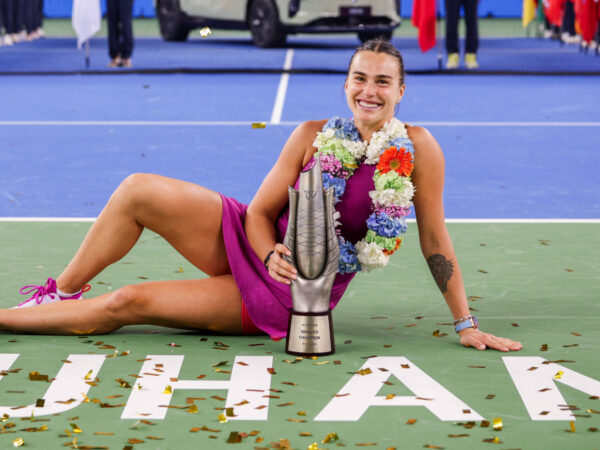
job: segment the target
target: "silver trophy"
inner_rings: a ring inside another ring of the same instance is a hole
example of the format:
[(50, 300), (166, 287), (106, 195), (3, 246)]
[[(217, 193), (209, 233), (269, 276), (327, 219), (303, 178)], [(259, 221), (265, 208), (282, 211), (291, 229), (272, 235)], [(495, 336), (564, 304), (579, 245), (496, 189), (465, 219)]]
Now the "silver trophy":
[(318, 161), (313, 168), (300, 174), (299, 190), (288, 187), (289, 199), (289, 221), (283, 244), (291, 250), (291, 256), (284, 258), (297, 269), (297, 278), (290, 283), (293, 305), (289, 318), (286, 348), (288, 354), (303, 356), (316, 355), (328, 355), (335, 352), (331, 312), (329, 308), (331, 291), (338, 266), (339, 250), (334, 221), (334, 191), (332, 187), (324, 191), (320, 165)]

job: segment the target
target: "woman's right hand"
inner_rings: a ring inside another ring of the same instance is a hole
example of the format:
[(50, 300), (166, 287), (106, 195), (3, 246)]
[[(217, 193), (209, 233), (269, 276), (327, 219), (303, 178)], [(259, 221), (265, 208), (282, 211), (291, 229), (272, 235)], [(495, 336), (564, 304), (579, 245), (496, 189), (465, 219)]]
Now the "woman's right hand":
[(269, 259), (268, 264), (268, 272), (271, 277), (277, 281), (288, 285), (291, 284), (291, 280), (295, 279), (297, 275), (297, 270), (289, 263), (284, 259), (282, 255), (291, 256), (291, 252), (287, 247), (279, 243), (275, 245), (274, 252)]

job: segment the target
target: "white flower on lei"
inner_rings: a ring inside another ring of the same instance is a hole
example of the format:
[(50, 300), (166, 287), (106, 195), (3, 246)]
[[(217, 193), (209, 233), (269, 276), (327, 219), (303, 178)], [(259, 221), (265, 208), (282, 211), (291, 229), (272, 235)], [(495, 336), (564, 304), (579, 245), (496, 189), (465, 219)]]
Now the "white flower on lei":
[(313, 143), (313, 147), (320, 148), (326, 144), (328, 140), (335, 137), (335, 130), (331, 128), (328, 128), (328, 129), (322, 132), (318, 132), (316, 137)]
[(368, 243), (363, 239), (356, 244), (355, 247), (357, 251), (357, 258), (361, 265), (361, 270), (368, 272), (374, 269), (386, 266), (389, 261), (389, 256), (383, 252), (383, 248), (379, 246), (374, 242)]
[(366, 142), (359, 141), (343, 140), (343, 144), (348, 151), (352, 154), (355, 159), (360, 160), (365, 154), (367, 147)]
[(365, 162), (368, 164), (377, 164), (380, 156), (383, 151), (389, 147), (391, 141), (400, 137), (407, 137), (406, 129), (403, 123), (394, 117), (393, 119), (385, 124), (382, 129), (374, 133), (373, 134), (366, 150), (366, 158)]
[(411, 201), (414, 194), (414, 186), (410, 181), (406, 181), (404, 189), (400, 190), (390, 189), (386, 189), (379, 191), (375, 190), (368, 193), (374, 203), (376, 203), (382, 206), (387, 206), (394, 205), (402, 207), (409, 207), (413, 205)]

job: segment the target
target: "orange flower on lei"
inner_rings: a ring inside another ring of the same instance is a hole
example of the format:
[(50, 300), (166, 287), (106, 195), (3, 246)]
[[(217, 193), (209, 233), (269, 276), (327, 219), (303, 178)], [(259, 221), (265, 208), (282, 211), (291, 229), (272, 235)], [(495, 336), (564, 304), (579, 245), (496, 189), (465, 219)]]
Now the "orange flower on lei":
[(395, 147), (391, 147), (386, 150), (383, 153), (380, 157), (377, 165), (377, 169), (381, 174), (386, 173), (389, 171), (396, 171), (400, 176), (409, 177), (413, 169), (414, 165), (412, 161), (412, 155), (403, 147), (399, 149)]

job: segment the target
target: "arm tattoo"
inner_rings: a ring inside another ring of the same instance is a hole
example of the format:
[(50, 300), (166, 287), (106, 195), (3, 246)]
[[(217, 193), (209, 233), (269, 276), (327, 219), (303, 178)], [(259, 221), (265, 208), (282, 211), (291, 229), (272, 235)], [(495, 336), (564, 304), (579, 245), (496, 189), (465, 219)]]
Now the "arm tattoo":
[(453, 263), (449, 260), (442, 254), (434, 254), (427, 258), (427, 263), (429, 267), (433, 277), (441, 292), (443, 293), (447, 293), (447, 284), (452, 276), (453, 272)]

